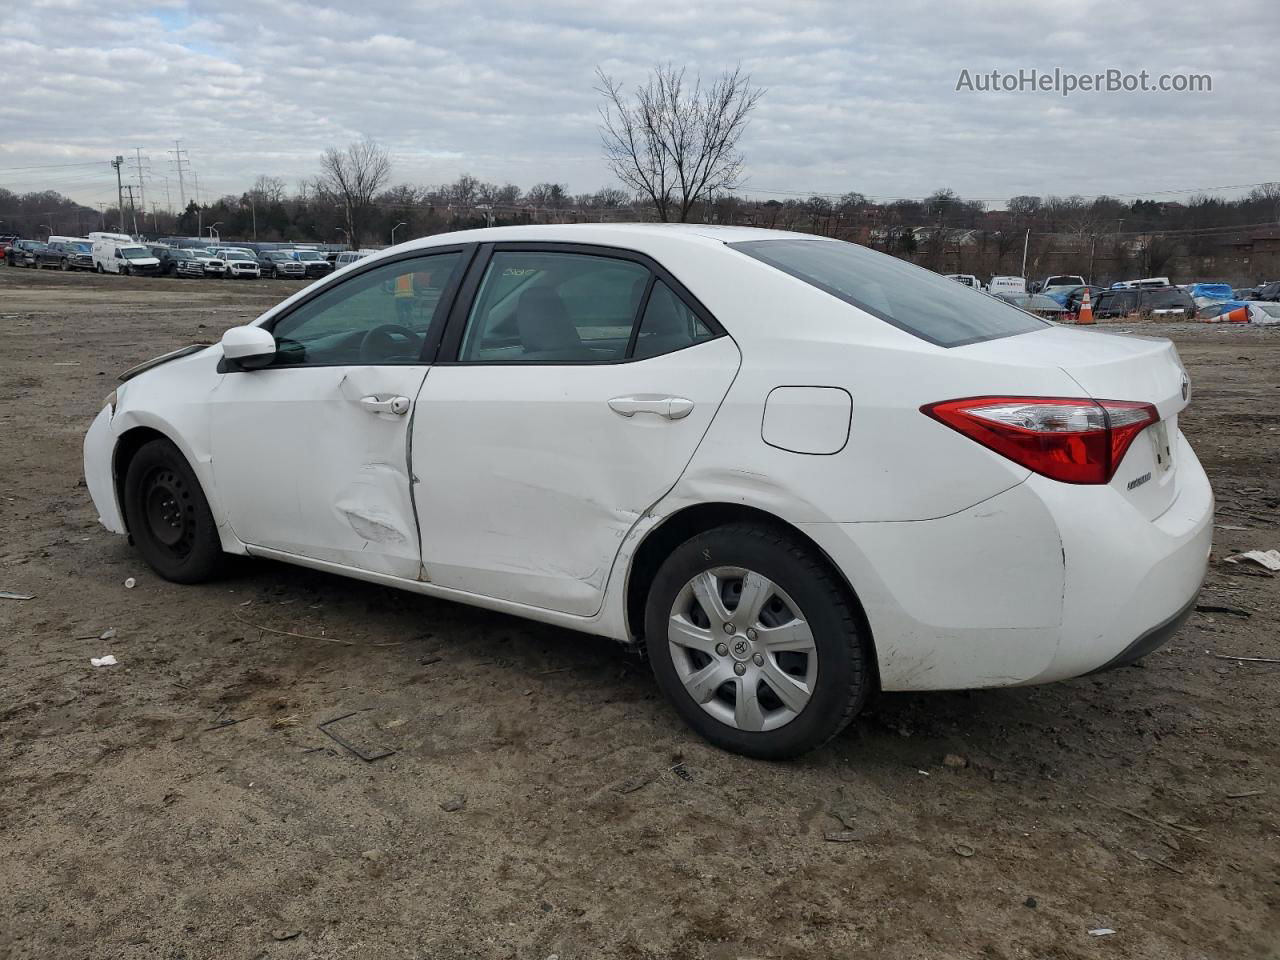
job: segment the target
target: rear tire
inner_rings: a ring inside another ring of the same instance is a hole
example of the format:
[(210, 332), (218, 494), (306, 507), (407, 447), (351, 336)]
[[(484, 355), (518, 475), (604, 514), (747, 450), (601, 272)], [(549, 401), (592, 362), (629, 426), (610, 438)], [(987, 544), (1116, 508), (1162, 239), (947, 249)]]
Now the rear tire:
[(648, 595), (645, 617), (646, 648), (659, 686), (683, 719), (707, 740), (724, 749), (762, 759), (787, 759), (806, 753), (834, 737), (856, 716), (874, 684), (871, 654), (853, 598), (823, 557), (785, 530), (744, 522), (719, 527), (693, 537), (674, 550), (659, 570)]
[(157, 439), (144, 444), (129, 463), (124, 482), (124, 510), (127, 527), (144, 559), (162, 578), (179, 583), (196, 583), (212, 578), (222, 565), (223, 555), (216, 525), (198, 480), (186, 459), (169, 440)]

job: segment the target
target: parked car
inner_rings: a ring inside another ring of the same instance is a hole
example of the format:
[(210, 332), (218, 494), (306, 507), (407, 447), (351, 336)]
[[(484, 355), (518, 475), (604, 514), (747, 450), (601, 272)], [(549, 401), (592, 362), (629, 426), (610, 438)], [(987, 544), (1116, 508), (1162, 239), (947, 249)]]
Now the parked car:
[(1097, 285), (1083, 285), (1054, 295), (1050, 295), (1052, 299), (1062, 303), (1068, 313), (1078, 314), (1081, 307), (1085, 290), (1088, 289), (1090, 295), (1091, 307), (1106, 289)]
[(992, 294), (1002, 293), (1023, 294), (1027, 293), (1025, 278), (1013, 276), (993, 276), (988, 285), (988, 291)]
[(961, 283), (972, 288), (981, 290), (986, 288), (975, 275), (967, 274), (947, 274), (947, 278)]
[(167, 244), (157, 244), (146, 244), (151, 253), (159, 262), (159, 273), (164, 276), (172, 275), (176, 273), (177, 256), (181, 251)]
[(1250, 322), (1254, 324), (1267, 325), (1275, 325), (1280, 324), (1280, 302), (1266, 301), (1255, 301), (1248, 304)]
[(93, 258), (95, 267), (98, 273), (116, 273), (126, 276), (138, 275), (155, 276), (160, 275), (160, 262), (145, 245), (138, 243), (123, 243), (112, 240), (96, 240), (93, 245)]
[(311, 250), (295, 250), (291, 252), (294, 258), (303, 264), (305, 271), (305, 276), (309, 278), (323, 277), (333, 272), (334, 266), (327, 261), (321, 253)]
[(1050, 275), (1033, 285), (1033, 292), (1048, 295), (1062, 288), (1082, 287), (1086, 282), (1083, 276), (1077, 275)]
[(995, 295), (1000, 299), (1034, 315), (1054, 320), (1062, 320), (1066, 313), (1066, 308), (1055, 300), (1042, 294), (1030, 294), (1000, 293)]
[(287, 278), (300, 279), (306, 277), (306, 265), (294, 258), (289, 252), (276, 250), (272, 250), (262, 253), (267, 265), (263, 267), (263, 275), (273, 278)]
[(377, 251), (367, 250), (358, 250), (356, 251), (343, 251), (336, 254), (332, 262), (335, 270), (342, 268), (363, 259)]
[(1118, 318), (1132, 315), (1166, 319), (1183, 318), (1192, 319), (1197, 316), (1196, 304), (1187, 292), (1175, 286), (1161, 287), (1117, 289), (1106, 290), (1099, 294), (1093, 306), (1094, 316), (1099, 319)]
[(91, 244), (87, 239), (71, 238), (51, 239), (39, 258), (39, 267), (49, 266), (63, 271), (80, 270), (93, 270)]
[(8, 257), (8, 252), (11, 246), (20, 238), (15, 234), (0, 234), (0, 259), (3, 259), (6, 265), (12, 265)]
[(1178, 426), (1190, 384), (1171, 342), (1159, 338), (1106, 336), (1048, 323), (931, 272), (859, 245), (777, 231), (699, 225), (679, 232), (655, 224), (504, 227), (421, 238), (368, 258), (226, 332), (217, 346), (192, 346), (133, 368), (90, 426), (84, 444), (86, 484), (104, 526), (131, 539), (158, 575), (182, 583), (213, 577), (225, 552), (272, 558), (644, 645), (661, 689), (688, 724), (719, 746), (762, 758), (792, 757), (836, 735), (874, 690), (928, 690), (1038, 683), (1095, 673), (1140, 659), (1173, 635), (1194, 608), (1212, 540), (1213, 498), (1206, 475)]
[(11, 245), (6, 255), (7, 263), (12, 266), (32, 268), (37, 266), (37, 253), (45, 248), (46, 244), (40, 241), (24, 239), (19, 239)]
[(226, 276), (233, 279), (246, 278), (259, 278), (261, 273), (257, 259), (252, 253), (229, 249), (222, 253), (222, 258), (226, 266)]
[(198, 249), (170, 248), (169, 256), (173, 274), (178, 277), (202, 278), (209, 275), (220, 276), (226, 271), (221, 260), (213, 257), (204, 250)]

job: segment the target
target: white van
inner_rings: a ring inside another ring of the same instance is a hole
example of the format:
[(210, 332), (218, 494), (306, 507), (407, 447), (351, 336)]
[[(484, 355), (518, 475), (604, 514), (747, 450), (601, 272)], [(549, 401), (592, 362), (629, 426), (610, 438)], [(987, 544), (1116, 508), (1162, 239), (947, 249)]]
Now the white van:
[(967, 274), (949, 274), (945, 277), (979, 290), (985, 290), (984, 286), (975, 275)]
[(92, 241), (92, 256), (95, 271), (99, 273), (116, 273), (124, 275), (160, 275), (160, 262), (147, 247), (122, 234), (104, 234), (96, 233), (89, 236)]
[(1004, 293), (1017, 294), (1023, 294), (1027, 292), (1025, 278), (1018, 276), (993, 276), (987, 290), (992, 294)]

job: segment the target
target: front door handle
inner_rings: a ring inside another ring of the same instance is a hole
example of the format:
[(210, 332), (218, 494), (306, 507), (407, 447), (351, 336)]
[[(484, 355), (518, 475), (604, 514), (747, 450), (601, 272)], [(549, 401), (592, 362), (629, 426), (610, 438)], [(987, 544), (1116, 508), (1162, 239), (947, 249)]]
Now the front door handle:
[(408, 397), (400, 396), (395, 396), (384, 400), (374, 396), (361, 397), (360, 404), (369, 413), (402, 415), (406, 414), (410, 408), (411, 403)]
[(681, 397), (644, 394), (632, 396), (612, 398), (608, 401), (609, 407), (616, 413), (629, 418), (638, 413), (648, 413), (672, 420), (681, 419), (688, 416), (694, 408), (693, 402)]

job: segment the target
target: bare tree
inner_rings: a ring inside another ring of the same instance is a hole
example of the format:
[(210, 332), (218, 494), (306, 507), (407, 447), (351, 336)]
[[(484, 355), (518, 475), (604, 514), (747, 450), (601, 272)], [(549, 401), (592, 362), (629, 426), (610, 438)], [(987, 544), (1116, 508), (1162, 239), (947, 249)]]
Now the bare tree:
[(283, 201), (286, 189), (286, 183), (283, 178), (261, 174), (258, 175), (250, 192), (257, 201), (267, 203), (278, 203)]
[(600, 131), (605, 157), (616, 176), (629, 188), (652, 201), (661, 221), (687, 221), (693, 206), (717, 193), (734, 188), (741, 180), (743, 158), (736, 147), (751, 114), (763, 93), (738, 66), (704, 87), (700, 76), (695, 76), (691, 86), (686, 83), (686, 70), (669, 64), (656, 66), (647, 82), (628, 97), (620, 84), (597, 67), (598, 91), (603, 98)]
[(353, 143), (344, 151), (331, 147), (321, 155), (321, 173), (316, 182), (316, 187), (333, 199), (342, 209), (350, 245), (354, 247), (360, 246), (366, 218), (371, 208), (374, 195), (389, 181), (391, 166), (389, 155), (376, 141), (367, 139)]

